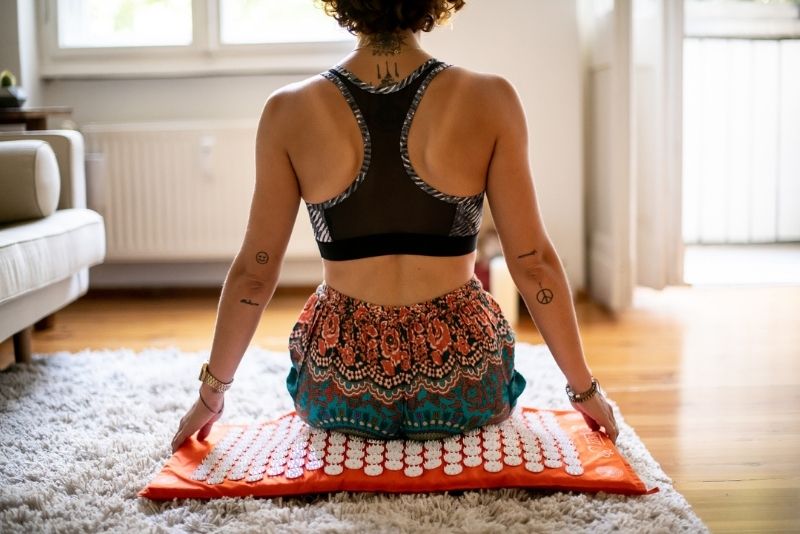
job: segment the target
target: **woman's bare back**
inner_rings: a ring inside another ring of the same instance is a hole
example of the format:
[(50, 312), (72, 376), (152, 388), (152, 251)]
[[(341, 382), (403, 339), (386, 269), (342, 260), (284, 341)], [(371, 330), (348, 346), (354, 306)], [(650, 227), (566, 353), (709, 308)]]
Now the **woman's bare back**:
[[(487, 171), (491, 159), (496, 131), (491, 115), (491, 85), (484, 82), (489, 75), (472, 72), (454, 65), (437, 75), (426, 90), (413, 117), (408, 138), (408, 149), (411, 165), (425, 182), (447, 194), (466, 196), (478, 194), (485, 190)], [(292, 112), (296, 119), (285, 142), (299, 185), (303, 201), (317, 203), (334, 197), (346, 189), (357, 176), (363, 160), (363, 143), (357, 121), (348, 105), (334, 84), (321, 76), (315, 76), (293, 85), (295, 108)], [(462, 285), (474, 274), (475, 251), (461, 256), (430, 256), (394, 254), (340, 261), (323, 260), (324, 278), (328, 285), (350, 296), (381, 305), (402, 305), (425, 301)], [(362, 65), (343, 63), (344, 67), (361, 80), (374, 86), (380, 85), (375, 75), (369, 76), (367, 70), (375, 67), (373, 62)], [(416, 58), (407, 58), (406, 65), (398, 64), (400, 80), (431, 57), (421, 54)]]

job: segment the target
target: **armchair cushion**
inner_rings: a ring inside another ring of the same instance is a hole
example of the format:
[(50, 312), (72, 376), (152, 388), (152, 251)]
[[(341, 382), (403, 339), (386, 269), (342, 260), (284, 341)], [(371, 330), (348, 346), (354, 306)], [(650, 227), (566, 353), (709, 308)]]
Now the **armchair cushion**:
[(4, 141), (0, 142), (0, 224), (46, 217), (55, 211), (59, 199), (60, 189), (60, 179), (58, 165), (54, 151), (47, 141), (31, 139)]
[(78, 208), (87, 208), (87, 198), (85, 176), (85, 145), (83, 135), (79, 130), (53, 130), (0, 131), (0, 142), (10, 140), (37, 140), (46, 141), (54, 151), (58, 162), (61, 190), (57, 209)]
[(37, 220), (0, 225), (0, 300), (0, 304), (73, 275), (81, 269), (101, 263), (106, 252), (104, 222), (100, 213), (87, 209), (60, 209), (48, 216)]

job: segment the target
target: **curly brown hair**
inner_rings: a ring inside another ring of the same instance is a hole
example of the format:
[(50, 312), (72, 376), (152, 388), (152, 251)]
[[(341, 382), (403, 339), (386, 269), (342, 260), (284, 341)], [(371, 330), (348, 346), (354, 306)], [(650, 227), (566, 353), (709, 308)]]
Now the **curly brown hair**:
[(454, 13), (465, 5), (465, 0), (314, 0), (316, 5), (320, 6), (326, 14), (335, 18), (339, 25), (351, 33), (374, 34), (410, 29), (414, 32), (421, 30), (429, 33), (436, 26), (446, 23)]

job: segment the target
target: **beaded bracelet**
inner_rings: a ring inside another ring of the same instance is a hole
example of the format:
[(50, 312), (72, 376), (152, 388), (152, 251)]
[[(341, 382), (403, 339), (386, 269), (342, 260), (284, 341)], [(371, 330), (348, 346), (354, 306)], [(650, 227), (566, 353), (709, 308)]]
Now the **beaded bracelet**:
[(592, 383), (591, 387), (587, 390), (583, 392), (579, 393), (575, 393), (572, 389), (568, 383), (566, 386), (566, 391), (570, 401), (577, 403), (583, 402), (591, 398), (597, 391), (599, 384), (596, 378), (592, 377)]

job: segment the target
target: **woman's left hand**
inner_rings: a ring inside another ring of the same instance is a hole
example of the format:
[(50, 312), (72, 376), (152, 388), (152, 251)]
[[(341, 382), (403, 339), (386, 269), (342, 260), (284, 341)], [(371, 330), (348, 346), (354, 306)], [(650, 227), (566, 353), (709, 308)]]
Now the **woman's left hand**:
[(199, 430), (196, 438), (200, 441), (204, 440), (209, 434), (214, 423), (221, 417), (224, 406), (224, 399), (223, 394), (209, 394), (201, 389), (200, 393), (211, 408), (216, 409), (218, 414), (211, 410), (206, 406), (199, 396), (193, 405), (180, 421), (178, 430), (172, 440), (171, 446), (173, 454), (178, 450), (187, 438)]

